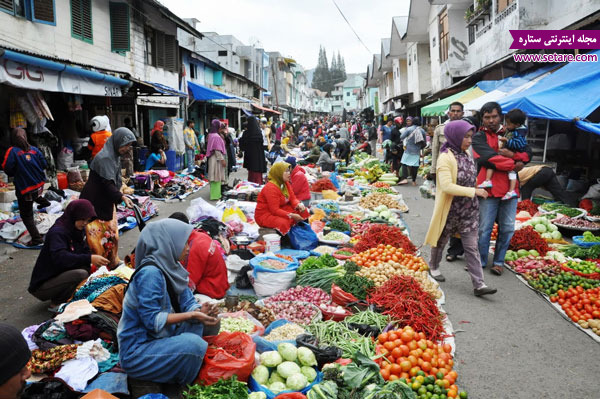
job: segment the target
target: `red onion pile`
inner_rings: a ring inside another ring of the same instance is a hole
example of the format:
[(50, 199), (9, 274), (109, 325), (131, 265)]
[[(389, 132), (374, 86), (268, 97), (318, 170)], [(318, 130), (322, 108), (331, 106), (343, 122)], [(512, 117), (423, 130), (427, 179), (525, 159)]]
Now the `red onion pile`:
[(289, 301), (282, 301), (280, 302), (273, 302), (265, 303), (265, 306), (270, 309), (275, 313), (277, 318), (285, 319), (292, 322), (300, 324), (307, 325), (312, 321), (315, 316), (320, 313), (314, 304)]
[(284, 301), (297, 301), (308, 302), (317, 305), (324, 303), (329, 304), (332, 300), (331, 296), (322, 289), (308, 286), (297, 286), (277, 294), (265, 300), (265, 303)]

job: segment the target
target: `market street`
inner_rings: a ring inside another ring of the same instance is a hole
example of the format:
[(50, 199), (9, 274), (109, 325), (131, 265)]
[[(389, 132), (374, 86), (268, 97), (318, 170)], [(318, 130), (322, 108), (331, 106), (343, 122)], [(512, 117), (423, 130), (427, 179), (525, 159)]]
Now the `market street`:
[[(481, 298), (475, 298), (468, 277), (463, 269), (464, 261), (460, 260), (453, 263), (442, 262), (442, 270), (448, 280), (440, 285), (446, 296), (445, 308), (456, 332), (456, 369), (459, 374), (458, 385), (469, 393), (470, 398), (597, 398), (598, 388), (597, 377), (600, 373), (600, 363), (581, 359), (600, 359), (600, 346), (564, 319), (540, 297), (508, 272), (499, 277), (484, 271), (487, 284), (498, 289), (497, 295)], [(0, 294), (0, 319), (22, 328), (48, 319), (47, 303), (42, 303), (27, 293), (26, 288), (38, 251), (16, 250), (7, 245), (1, 245), (0, 282), (4, 288)], [(422, 244), (431, 214), (434, 200), (425, 200), (419, 195), (418, 187), (400, 186), (399, 189), (411, 211), (404, 216), (410, 230), (412, 239), (417, 246)], [(208, 186), (182, 202), (166, 203), (157, 202), (160, 214), (151, 221), (166, 217), (176, 211), (185, 211), (191, 200), (199, 196), (208, 199)], [(134, 248), (139, 231), (135, 228), (121, 236), (120, 249), (122, 256)], [(421, 250), (425, 258), (429, 258), (429, 247)]]

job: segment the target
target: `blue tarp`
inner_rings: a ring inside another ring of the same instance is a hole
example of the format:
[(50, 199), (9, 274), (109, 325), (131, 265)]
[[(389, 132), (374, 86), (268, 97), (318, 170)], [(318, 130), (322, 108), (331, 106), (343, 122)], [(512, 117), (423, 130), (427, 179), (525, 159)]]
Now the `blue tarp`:
[(500, 80), (488, 80), (480, 81), (475, 85), (485, 92), (490, 92), (494, 90), (500, 90), (505, 92), (509, 92), (514, 89), (552, 70), (560, 67), (560, 64), (548, 64), (534, 71), (523, 74), (514, 75)]
[[(535, 85), (523, 91), (505, 98), (499, 102), (504, 112), (518, 107), (530, 117), (566, 121), (582, 120), (576, 122), (576, 127), (593, 133), (600, 134), (600, 123), (593, 123), (583, 120), (600, 106), (600, 66), (598, 62), (571, 62), (555, 72), (538, 81)], [(589, 53), (600, 55), (600, 49)]]
[(231, 99), (235, 99), (235, 96), (228, 95), (219, 91), (215, 90), (209, 88), (192, 82), (188, 82), (188, 90), (194, 99), (198, 101), (222, 100)]

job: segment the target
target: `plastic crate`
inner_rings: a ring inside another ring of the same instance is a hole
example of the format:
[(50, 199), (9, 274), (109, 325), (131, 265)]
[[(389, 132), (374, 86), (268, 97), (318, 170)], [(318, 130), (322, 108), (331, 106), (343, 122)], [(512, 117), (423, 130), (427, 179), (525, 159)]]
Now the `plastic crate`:
[(143, 167), (145, 168), (145, 165), (147, 157), (149, 152), (148, 148), (138, 148), (137, 151), (137, 155), (139, 164), (144, 166)]
[(169, 171), (171, 171), (175, 172), (179, 170), (178, 168), (177, 161), (177, 156), (176, 152), (172, 150), (169, 150), (165, 152), (166, 158), (166, 166)]

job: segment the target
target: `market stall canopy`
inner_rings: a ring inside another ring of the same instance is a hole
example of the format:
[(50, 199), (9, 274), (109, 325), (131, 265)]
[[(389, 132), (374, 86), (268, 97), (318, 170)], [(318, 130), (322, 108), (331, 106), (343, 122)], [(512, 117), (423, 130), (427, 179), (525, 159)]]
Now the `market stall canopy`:
[(192, 82), (188, 82), (188, 90), (194, 99), (194, 100), (199, 101), (222, 100), (235, 99), (236, 97), (198, 84)]
[[(530, 117), (566, 121), (575, 121), (576, 126), (583, 130), (595, 133), (600, 135), (600, 123), (594, 123), (584, 120), (600, 106), (600, 70), (596, 62), (571, 62), (555, 72), (547, 76), (528, 89), (521, 92), (502, 99), (500, 103), (504, 112), (517, 108), (525, 112)], [(600, 55), (600, 49), (588, 54)]]
[(455, 94), (423, 107), (421, 110), (421, 116), (443, 116), (452, 102), (458, 101), (462, 103), (468, 102), (485, 94), (486, 92), (475, 86)]
[(476, 86), (488, 93), (497, 89), (506, 93), (510, 92), (514, 89), (518, 88), (531, 81), (536, 79), (545, 74), (559, 68), (565, 64), (549, 64), (532, 71), (521, 74), (517, 74), (500, 80), (484, 80), (477, 83)]
[(269, 108), (260, 106), (261, 105), (255, 104), (253, 102), (252, 107), (253, 107), (257, 109), (266, 113), (273, 113), (279, 115), (282, 113)]
[(108, 97), (122, 97), (122, 87), (130, 85), (129, 81), (121, 78), (83, 68), (41, 58), (5, 49), (0, 49), (0, 82), (5, 84), (24, 89)]

